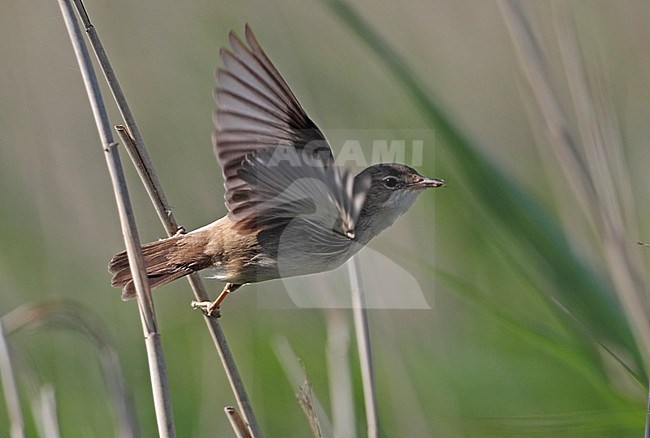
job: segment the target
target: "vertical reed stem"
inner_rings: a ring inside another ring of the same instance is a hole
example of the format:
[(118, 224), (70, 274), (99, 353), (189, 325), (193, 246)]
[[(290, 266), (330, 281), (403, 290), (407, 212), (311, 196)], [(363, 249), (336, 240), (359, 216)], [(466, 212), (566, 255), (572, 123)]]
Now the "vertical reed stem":
[[(180, 229), (172, 212), (160, 183), (156, 175), (153, 165), (125, 96), (94, 26), (93, 26), (81, 0), (74, 0), (79, 14), (81, 18), (96, 56), (118, 108), (128, 129), (118, 125), (116, 128), (137, 170), (168, 236), (172, 236)], [(223, 331), (218, 320), (205, 316), (204, 320), (212, 338), (221, 360), (241, 413), (248, 424), (252, 436), (261, 437), (262, 435), (241, 377)], [(193, 274), (187, 276), (197, 301), (210, 301), (206, 289), (199, 275)]]
[(353, 256), (347, 263), (351, 286), (352, 300), (355, 330), (357, 341), (363, 386), (367, 425), (369, 438), (379, 438), (379, 429), (376, 396), (376, 391), (372, 358), (364, 285), (360, 273), (360, 267), (357, 256)]
[(10, 348), (6, 338), (2, 319), (0, 317), (0, 380), (4, 389), (5, 398), (10, 426), (10, 434), (11, 438), (25, 438), (24, 423), (16, 381), (11, 358)]
[(133, 213), (119, 156), (113, 137), (95, 73), (72, 7), (70, 0), (59, 0), (59, 4), (80, 68), (95, 120), (111, 178), (130, 266), (136, 290), (148, 357), (153, 396), (159, 435), (163, 437), (176, 437), (167, 378), (167, 371), (157, 326), (154, 308)]

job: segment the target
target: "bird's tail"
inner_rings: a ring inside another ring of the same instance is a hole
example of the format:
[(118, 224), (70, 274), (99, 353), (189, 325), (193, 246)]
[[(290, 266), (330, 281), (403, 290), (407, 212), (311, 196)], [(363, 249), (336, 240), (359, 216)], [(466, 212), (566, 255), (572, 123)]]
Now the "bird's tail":
[[(151, 288), (160, 286), (204, 268), (210, 263), (196, 247), (191, 250), (188, 240), (195, 240), (191, 234), (176, 236), (166, 239), (142, 245), (143, 256)], [(115, 255), (111, 260), (108, 267), (109, 271), (113, 276), (111, 282), (112, 287), (123, 287), (122, 300), (127, 301), (135, 298), (136, 294), (126, 250)]]

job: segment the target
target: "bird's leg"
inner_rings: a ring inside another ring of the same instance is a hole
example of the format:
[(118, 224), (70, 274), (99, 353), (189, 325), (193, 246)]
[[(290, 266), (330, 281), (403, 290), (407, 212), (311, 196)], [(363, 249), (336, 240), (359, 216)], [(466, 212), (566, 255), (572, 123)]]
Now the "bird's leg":
[(235, 291), (243, 285), (239, 284), (227, 283), (222, 291), (217, 298), (217, 299), (212, 302), (208, 301), (196, 302), (198, 301), (192, 301), (192, 307), (196, 309), (201, 309), (208, 316), (212, 316), (218, 309), (221, 303), (226, 297), (230, 293)]
[(210, 304), (207, 311), (209, 315), (217, 309), (218, 309), (221, 303), (226, 297), (230, 293), (235, 291), (241, 287), (241, 285), (229, 283), (228, 282), (215, 301)]

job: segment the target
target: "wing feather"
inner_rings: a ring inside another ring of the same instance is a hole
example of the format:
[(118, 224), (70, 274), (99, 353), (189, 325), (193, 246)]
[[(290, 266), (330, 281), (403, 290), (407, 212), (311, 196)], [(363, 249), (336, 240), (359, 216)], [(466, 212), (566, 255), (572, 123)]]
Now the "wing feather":
[(229, 214), (238, 229), (251, 229), (262, 230), (288, 222), (296, 218), (300, 218), (310, 223), (315, 234), (311, 238), (331, 241), (337, 234), (349, 240), (354, 238), (354, 229), (364, 201), (367, 188), (355, 190), (353, 173), (349, 170), (340, 171), (335, 166), (325, 166), (321, 163), (306, 160), (291, 147), (278, 147), (257, 152), (248, 156), (237, 174), (247, 185), (246, 189), (238, 191), (231, 199), (232, 209)]
[(321, 131), (308, 116), (283, 78), (262, 49), (250, 28), (245, 26), (245, 42), (231, 31), (229, 38), (231, 48), (219, 51), (224, 66), (215, 74), (219, 85), (214, 94), (218, 108), (214, 117), (215, 130), (213, 140), (216, 156), (223, 170), (226, 191), (225, 202), (236, 228), (243, 232), (259, 231), (284, 226), (299, 217), (313, 230), (306, 238), (334, 251), (341, 250), (354, 236), (354, 227), (364, 201), (366, 190), (354, 187), (354, 177), (350, 171), (340, 171), (335, 167), (332, 152)]

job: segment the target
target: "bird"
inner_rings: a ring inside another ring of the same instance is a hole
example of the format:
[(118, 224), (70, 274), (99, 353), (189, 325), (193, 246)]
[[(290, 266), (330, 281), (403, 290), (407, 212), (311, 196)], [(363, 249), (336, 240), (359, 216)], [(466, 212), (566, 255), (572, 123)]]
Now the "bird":
[[(398, 163), (383, 163), (371, 165), (355, 175), (351, 169), (340, 169), (336, 164), (332, 150), (323, 133), (307, 114), (282, 76), (261, 47), (250, 26), (246, 23), (243, 41), (232, 30), (229, 34), (230, 48), (221, 48), (220, 55), (223, 65), (216, 73), (213, 148), (224, 177), (226, 215), (207, 225), (187, 233), (182, 231), (171, 237), (142, 245), (142, 251), (151, 288), (155, 288), (192, 273), (208, 269), (213, 277), (226, 283), (216, 300), (192, 304), (211, 316), (216, 311), (226, 296), (246, 284), (333, 270), (341, 265), (404, 214), (425, 189), (445, 186), (444, 180), (425, 177), (409, 166)], [(122, 288), (122, 300), (133, 300), (136, 295), (127, 255), (124, 251), (114, 255), (109, 264), (112, 286)]]

